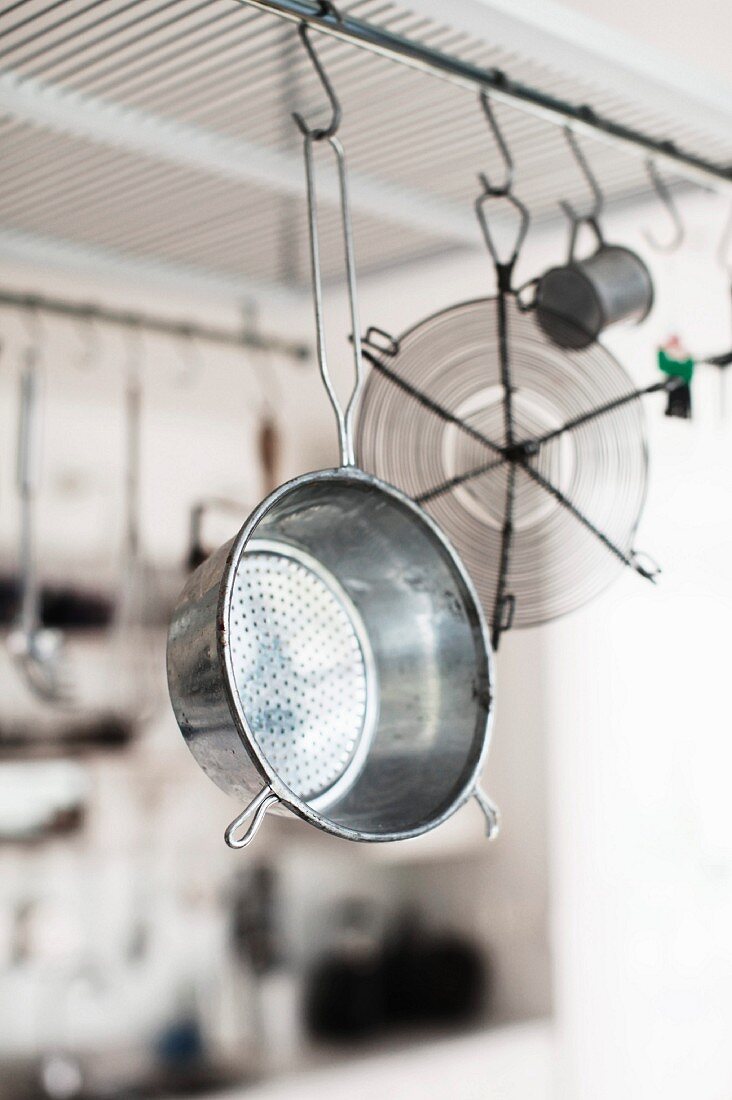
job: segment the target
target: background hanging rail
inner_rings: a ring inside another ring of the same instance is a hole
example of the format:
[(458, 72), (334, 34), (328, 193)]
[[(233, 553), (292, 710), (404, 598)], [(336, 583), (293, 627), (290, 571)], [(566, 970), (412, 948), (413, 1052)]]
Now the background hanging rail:
[(301, 362), (311, 357), (311, 348), (305, 344), (290, 341), (274, 336), (264, 336), (251, 327), (243, 327), (239, 332), (220, 328), (176, 321), (144, 313), (116, 310), (98, 305), (78, 303), (32, 294), (17, 293), (0, 289), (0, 307), (35, 310), (54, 315), (73, 318), (81, 321), (98, 322), (155, 333), (175, 338), (188, 339), (235, 348), (243, 348), (276, 353)]
[(659, 163), (673, 166), (678, 174), (697, 182), (728, 188), (732, 186), (732, 164), (722, 164), (685, 150), (671, 140), (652, 136), (596, 112), (589, 105), (573, 103), (543, 92), (529, 85), (514, 80), (501, 69), (480, 67), (344, 13), (336, 14), (329, 6), (309, 0), (237, 0), (240, 4), (257, 8), (291, 20), (304, 22), (332, 36), (471, 89), (482, 88), (490, 91), (493, 98), (504, 101), (561, 126), (571, 123), (573, 130), (608, 141), (645, 156), (652, 155)]

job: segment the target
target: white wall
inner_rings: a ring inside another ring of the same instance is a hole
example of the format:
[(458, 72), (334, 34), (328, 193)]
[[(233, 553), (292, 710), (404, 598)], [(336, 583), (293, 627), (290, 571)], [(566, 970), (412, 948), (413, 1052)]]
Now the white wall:
[[(728, 693), (732, 596), (732, 439), (730, 378), (723, 387), (717, 372), (700, 367), (694, 386), (695, 418), (690, 424), (663, 418), (657, 400), (648, 401), (652, 470), (651, 490), (638, 543), (659, 558), (665, 570), (657, 590), (628, 575), (593, 606), (546, 631), (551, 720), (553, 856), (552, 870), (558, 1007), (564, 1041), (559, 1096), (698, 1098), (724, 1100), (732, 1089), (732, 1057), (728, 1040), (732, 994), (732, 825), (728, 783), (732, 765)], [(654, 261), (659, 301), (652, 319), (639, 333), (619, 332), (611, 343), (639, 378), (649, 377), (654, 339), (677, 328), (693, 350), (722, 350), (732, 342), (729, 285), (712, 261), (722, 210), (699, 203), (689, 205), (690, 241), (682, 256)]]
[[(553, 907), (553, 952), (559, 1047), (557, 1095), (562, 1100), (728, 1098), (732, 1089), (732, 1054), (728, 1043), (732, 986), (732, 825), (728, 788), (732, 764), (728, 693), (729, 625), (732, 597), (732, 377), (723, 385), (716, 370), (700, 367), (694, 386), (695, 419), (688, 423), (664, 418), (662, 396), (646, 401), (652, 468), (650, 494), (638, 542), (665, 567), (657, 589), (628, 573), (596, 603), (554, 625), (507, 637), (498, 658), (499, 712), (494, 750), (486, 775), (500, 780), (504, 753), (511, 755), (511, 780), (522, 792), (507, 796), (505, 833), (495, 851), (524, 862), (517, 879), (531, 876), (532, 853), (541, 853), (541, 831), (548, 826), (551, 835), (550, 888)], [(675, 257), (651, 252), (640, 229), (666, 230), (662, 212), (655, 207), (606, 217), (606, 234), (638, 249), (652, 266), (658, 298), (651, 318), (640, 328), (609, 332), (607, 342), (640, 385), (656, 379), (656, 345), (677, 331), (695, 354), (726, 350), (732, 343), (729, 281), (714, 261), (727, 206), (711, 197), (686, 197), (681, 203), (687, 226), (686, 248)], [(491, 290), (488, 262), (478, 254), (370, 283), (363, 288), (362, 318), (396, 332), (443, 305)], [(556, 259), (559, 244), (554, 233), (530, 236), (517, 277), (518, 282)], [(538, 799), (536, 817), (521, 815), (521, 844), (511, 845), (513, 797)], [(546, 812), (533, 768), (547, 751), (551, 762)], [(501, 855), (490, 871), (501, 880)], [(519, 960), (511, 976), (520, 981)]]
[(561, 6), (596, 20), (600, 23), (625, 34), (631, 39), (668, 55), (670, 64), (682, 67), (695, 65), (701, 74), (716, 79), (729, 80), (729, 44), (732, 37), (732, 15), (729, 4), (722, 0), (705, 0), (692, 4), (675, 2), (671, 5), (660, 0), (646, 0), (641, 5), (631, 0), (617, 0), (611, 5), (598, 0), (562, 0)]

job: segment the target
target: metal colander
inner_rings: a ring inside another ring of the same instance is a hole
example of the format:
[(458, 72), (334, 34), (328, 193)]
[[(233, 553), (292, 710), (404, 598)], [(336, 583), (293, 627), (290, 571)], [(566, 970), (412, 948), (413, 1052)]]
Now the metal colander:
[[(341, 467), (306, 474), (275, 490), (254, 512), (235, 539), (212, 555), (191, 576), (175, 609), (169, 633), (168, 674), (171, 698), (181, 731), (199, 764), (222, 789), (249, 803), (224, 833), (228, 844), (240, 848), (250, 841), (268, 809), (288, 811), (332, 834), (352, 840), (387, 841), (417, 836), (445, 820), (472, 795), (479, 801), (492, 835), (497, 823), (496, 812), (477, 785), (487, 750), (492, 712), (492, 667), (487, 632), (475, 592), (456, 553), (436, 524), (400, 491), (355, 467), (352, 418), (364, 382), (344, 153), (334, 134), (335, 124), (327, 130), (311, 131), (303, 123), (318, 356), (321, 377), (338, 421)], [(326, 361), (312, 146), (321, 141), (330, 145), (337, 162), (354, 349), (355, 387), (344, 410), (333, 389)]]
[[(492, 709), (492, 670), (486, 630), (476, 595), (462, 565), (440, 529), (404, 494), (352, 466), (303, 475), (278, 489), (258, 507), (234, 540), (214, 553), (190, 577), (175, 610), (169, 631), (168, 672), (171, 697), (180, 729), (199, 764), (220, 787), (249, 804), (226, 833), (234, 847), (247, 843), (267, 808), (287, 809), (322, 829), (348, 839), (383, 841), (417, 836), (445, 820), (469, 797), (476, 794), (493, 830), (496, 814), (476, 787), (487, 750)], [(251, 817), (243, 837), (237, 830)]]

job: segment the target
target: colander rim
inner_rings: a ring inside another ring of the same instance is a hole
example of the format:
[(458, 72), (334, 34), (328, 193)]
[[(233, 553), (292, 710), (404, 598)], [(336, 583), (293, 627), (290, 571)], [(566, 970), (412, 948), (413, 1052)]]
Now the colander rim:
[[(487, 623), (478, 597), (466, 568), (446, 534), (420, 506), (399, 489), (356, 466), (341, 466), (301, 474), (277, 487), (255, 508), (231, 543), (220, 585), (216, 621), (216, 640), (224, 690), (234, 726), (244, 748), (263, 780), (263, 787), (269, 787), (280, 803), (299, 818), (330, 834), (354, 841), (387, 842), (415, 838), (443, 824), (472, 796), (478, 784), (490, 748), (495, 708), (494, 660)], [(482, 742), (472, 767), (452, 801), (439, 813), (408, 829), (376, 833), (349, 828), (318, 811), (301, 799), (286, 785), (268, 762), (248, 724), (237, 688), (229, 638), (229, 618), (238, 564), (244, 550), (263, 519), (282, 498), (304, 486), (327, 481), (350, 482), (385, 494), (419, 520), (444, 551), (466, 594), (466, 608), (473, 618), (482, 642), (488, 686), (488, 698)]]

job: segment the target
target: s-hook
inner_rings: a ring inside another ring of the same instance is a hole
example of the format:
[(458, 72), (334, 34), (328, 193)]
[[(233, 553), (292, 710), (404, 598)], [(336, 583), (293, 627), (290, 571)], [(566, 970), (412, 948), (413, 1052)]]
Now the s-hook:
[[(328, 140), (334, 138), (340, 126), (342, 115), (342, 109), (334, 89), (310, 40), (307, 25), (300, 22), (298, 29), (300, 38), (329, 101), (331, 109), (331, 117), (327, 127), (311, 127), (300, 113), (293, 112), (293, 118), (303, 136), (314, 141)], [(321, 6), (334, 11), (333, 6), (329, 4)]]
[[(730, 292), (732, 293), (732, 257), (730, 257), (730, 247), (732, 243), (732, 204), (731, 206), (719, 241), (716, 258), (719, 265), (726, 275)], [(732, 361), (732, 354), (726, 353), (705, 360), (721, 368), (729, 366)], [(723, 411), (725, 404), (725, 390), (723, 387), (721, 404)]]
[(669, 188), (652, 159), (647, 159), (646, 167), (650, 182), (659, 200), (668, 213), (672, 226), (672, 234), (669, 240), (665, 242), (658, 241), (652, 233), (644, 230), (644, 236), (647, 241), (655, 250), (669, 253), (677, 250), (684, 241), (685, 231), (681, 216)]
[(42, 379), (41, 332), (37, 310), (32, 306), (26, 315), (29, 325), (29, 342), (24, 351), (20, 383), (20, 406), (16, 476), (20, 508), (20, 536), (18, 552), (18, 566), (20, 577), (20, 605), (16, 621), (7, 639), (8, 648), (28, 687), (35, 696), (47, 703), (62, 706), (74, 704), (74, 694), (69, 675), (63, 635), (60, 631), (46, 627), (43, 620), (43, 595), (38, 574), (36, 504), (39, 485), (39, 448), (40, 442), (39, 402)]
[(732, 204), (729, 211), (718, 245), (716, 258), (719, 265), (726, 273), (732, 282), (732, 257), (730, 257), (730, 248), (732, 245)]
[(584, 153), (573, 131), (569, 126), (565, 126), (563, 131), (566, 140), (576, 162), (593, 196), (593, 203), (589, 211), (583, 215), (579, 215), (568, 201), (564, 200), (559, 204), (572, 223), (589, 222), (597, 223), (604, 209), (604, 195)]
[(497, 197), (509, 195), (513, 187), (514, 167), (513, 160), (504, 137), (500, 129), (486, 90), (481, 88), (479, 97), (480, 103), (491, 130), (503, 162), (505, 171), (503, 184), (499, 187), (490, 184), (488, 178), (484, 173), (481, 178), (487, 192)]
[[(528, 231), (529, 223), (529, 214), (527, 208), (513, 193), (514, 163), (506, 141), (501, 131), (491, 105), (486, 91), (482, 88), (479, 98), (482, 109), (487, 120), (504, 164), (504, 179), (500, 186), (492, 185), (486, 173), (479, 173), (478, 177), (483, 189), (475, 201), (475, 209), (485, 242), (495, 266), (500, 290), (507, 292), (510, 290), (512, 271)], [(486, 203), (491, 199), (507, 199), (519, 215), (519, 229), (513, 249), (507, 260), (501, 260), (488, 224), (485, 209)]]

